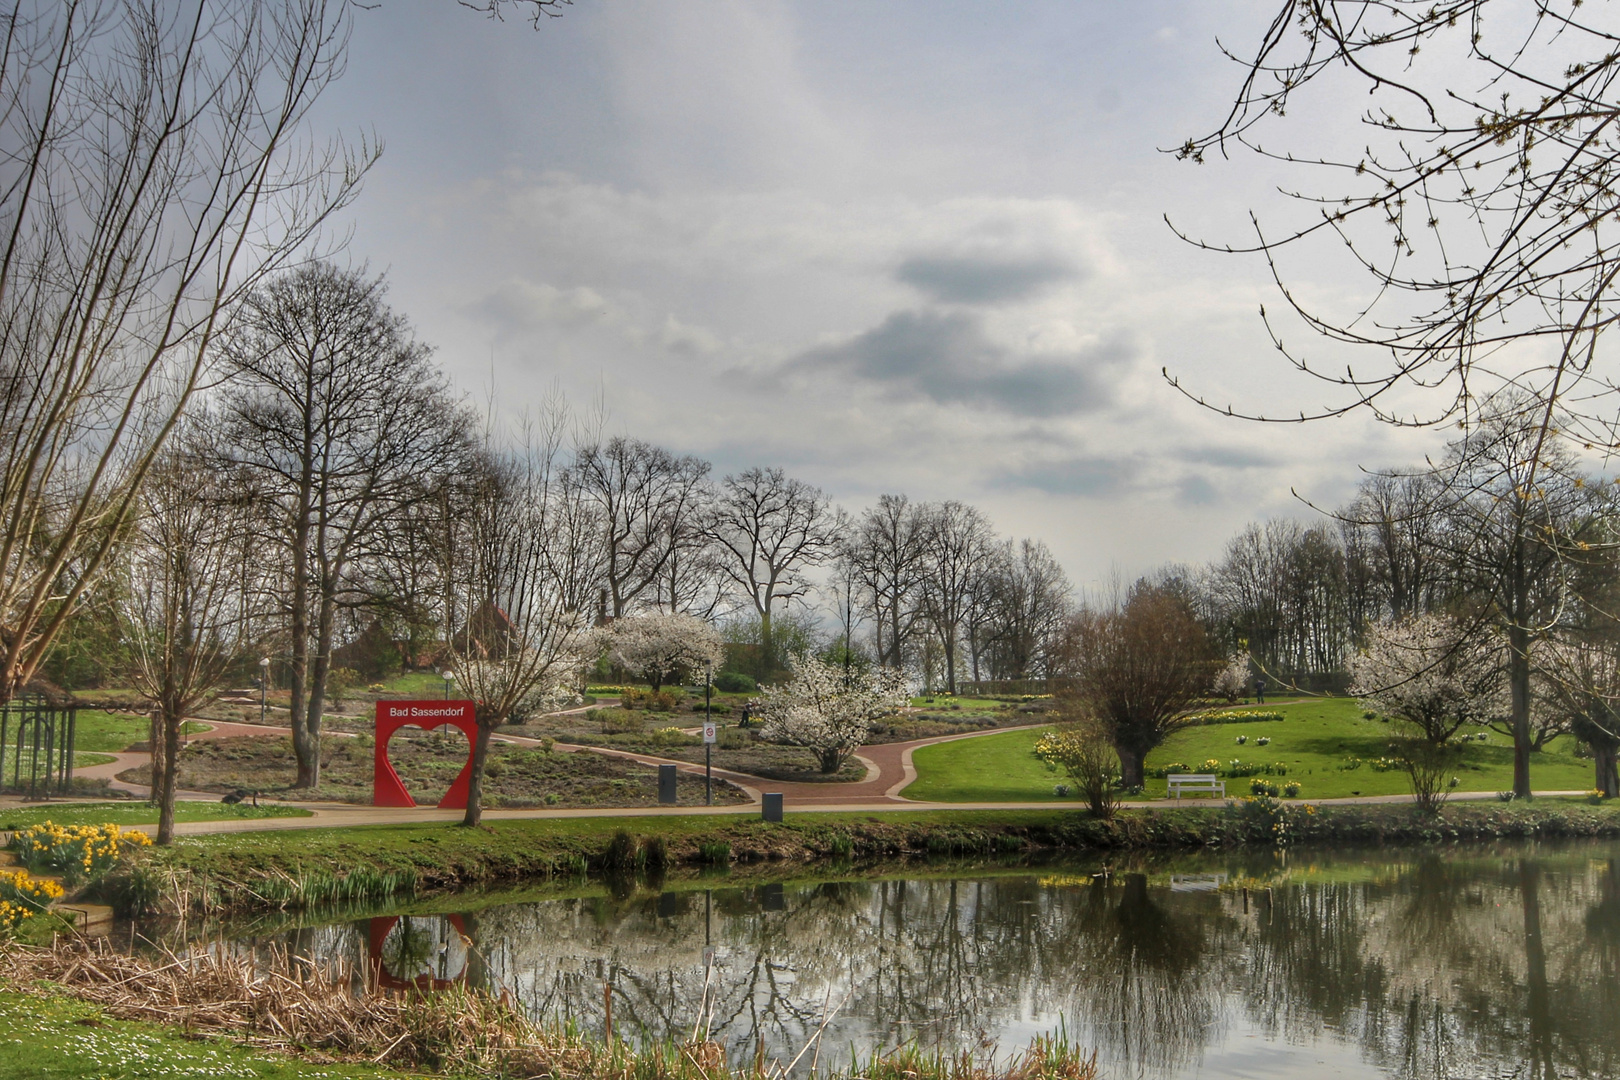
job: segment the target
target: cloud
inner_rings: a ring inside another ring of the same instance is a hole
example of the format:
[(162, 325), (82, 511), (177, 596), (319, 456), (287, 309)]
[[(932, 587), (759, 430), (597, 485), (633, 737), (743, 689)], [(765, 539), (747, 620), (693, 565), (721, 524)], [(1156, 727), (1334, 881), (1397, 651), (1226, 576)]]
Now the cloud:
[(1063, 358), (1035, 357), (1018, 358), (987, 335), (982, 320), (974, 314), (925, 310), (892, 313), (878, 326), (845, 342), (809, 350), (787, 366), (788, 373), (804, 375), (835, 373), (853, 376), (879, 385), (897, 397), (976, 406), (1027, 416), (1053, 416), (1092, 411), (1111, 402), (1113, 394), (1104, 372), (1132, 355), (1130, 347), (1117, 343), (1097, 346)]
[(962, 304), (992, 304), (1029, 299), (1054, 284), (1080, 277), (1076, 267), (1066, 261), (1049, 257), (1012, 258), (987, 256), (947, 256), (915, 256), (902, 261), (895, 275), (897, 279), (920, 290), (938, 302)]
[(517, 279), (501, 284), (474, 306), (478, 313), (491, 318), (505, 328), (534, 329), (551, 324), (575, 326), (616, 321), (624, 317), (621, 308), (588, 286), (560, 288), (547, 283)]
[(1053, 495), (1105, 498), (1123, 494), (1130, 488), (1141, 470), (1141, 462), (1135, 458), (1082, 455), (1063, 460), (1037, 462), (1004, 474), (998, 479), (1001, 484), (1033, 489)]

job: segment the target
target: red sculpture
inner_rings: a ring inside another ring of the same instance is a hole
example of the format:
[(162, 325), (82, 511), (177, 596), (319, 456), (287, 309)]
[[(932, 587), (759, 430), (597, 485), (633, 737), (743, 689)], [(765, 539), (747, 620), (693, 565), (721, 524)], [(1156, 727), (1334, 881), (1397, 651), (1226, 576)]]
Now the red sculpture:
[(440, 809), (462, 809), (466, 808), (472, 763), (472, 748), (478, 734), (474, 703), (470, 701), (394, 701), (378, 700), (376, 706), (374, 761), (374, 805), (388, 807), (416, 807), (416, 803), (404, 786), (388, 757), (388, 741), (403, 726), (415, 726), (427, 730), (448, 725), (460, 729), (468, 738), (468, 760), (452, 785), (438, 805)]

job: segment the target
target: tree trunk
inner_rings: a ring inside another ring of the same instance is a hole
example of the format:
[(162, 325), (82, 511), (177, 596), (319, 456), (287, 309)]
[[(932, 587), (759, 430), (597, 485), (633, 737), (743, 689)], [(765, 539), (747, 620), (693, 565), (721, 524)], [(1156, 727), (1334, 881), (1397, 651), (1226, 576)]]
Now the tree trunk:
[(834, 748), (822, 748), (817, 751), (820, 762), (820, 771), (824, 774), (834, 774), (838, 772), (843, 762), (845, 755), (841, 750)]
[(290, 708), (291, 739), (297, 764), (297, 773), (293, 786), (297, 788), (312, 788), (318, 781), (318, 748), (308, 729), (307, 698), (309, 658), (308, 654), (309, 636), (307, 572), (304, 564), (306, 543), (301, 537), (294, 542), (293, 596), (291, 603), (289, 676), (291, 685)]
[(173, 841), (180, 737), (183, 719), (178, 710), (165, 709), (162, 724), (163, 761), (160, 779), (154, 766), (154, 787), (159, 793), (159, 817), (156, 841), (157, 845), (167, 845)]
[(473, 743), (466, 810), (462, 823), (464, 827), (476, 827), (481, 824), (482, 808), (482, 786), (491, 730), (500, 722), (479, 717), (476, 737)]
[[(309, 783), (301, 786), (318, 786), (320, 779), (321, 734), (326, 685), (330, 670), (332, 641), (334, 631), (336, 602), (331, 595), (331, 588), (323, 580), (315, 631), (315, 654), (308, 678), (308, 711), (305, 728), (310, 757), (308, 765)], [(306, 770), (304, 760), (299, 758), (299, 776), (303, 777)]]
[(1595, 778), (1594, 789), (1600, 792), (1606, 797), (1620, 796), (1620, 754), (1613, 745), (1592, 745), (1595, 765)]
[(943, 644), (945, 656), (946, 676), (947, 691), (954, 696), (956, 692), (955, 655), (956, 637), (954, 630), (943, 637)]
[(150, 718), (148, 744), (151, 761), (151, 784), (148, 801), (150, 805), (156, 806), (161, 804), (160, 778), (163, 770), (165, 740), (160, 708), (153, 708)]
[(772, 633), (771, 611), (767, 605), (760, 613), (761, 623), (761, 635), (762, 673), (768, 677), (774, 674), (778, 666), (775, 654)]
[(1145, 755), (1132, 748), (1116, 745), (1115, 749), (1121, 763), (1121, 783), (1127, 789), (1143, 787), (1143, 764)]
[(1514, 798), (1526, 799), (1531, 797), (1530, 773), (1530, 755), (1533, 745), (1530, 723), (1530, 666), (1528, 657), (1529, 633), (1523, 626), (1510, 626), (1508, 631), (1511, 710), (1510, 718), (1514, 741)]

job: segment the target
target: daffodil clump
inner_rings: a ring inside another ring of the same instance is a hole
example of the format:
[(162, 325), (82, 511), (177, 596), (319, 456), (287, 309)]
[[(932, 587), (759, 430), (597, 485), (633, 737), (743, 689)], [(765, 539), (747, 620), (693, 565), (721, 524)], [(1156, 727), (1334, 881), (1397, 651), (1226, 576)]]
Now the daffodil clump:
[(63, 895), (63, 887), (54, 880), (35, 878), (26, 870), (0, 871), (0, 932), (10, 933), (21, 922), (43, 910)]
[(69, 884), (96, 880), (117, 864), (127, 846), (149, 846), (152, 840), (142, 831), (121, 829), (118, 824), (63, 826), (48, 821), (14, 832), (10, 846), (26, 865), (35, 870), (46, 869), (60, 873)]

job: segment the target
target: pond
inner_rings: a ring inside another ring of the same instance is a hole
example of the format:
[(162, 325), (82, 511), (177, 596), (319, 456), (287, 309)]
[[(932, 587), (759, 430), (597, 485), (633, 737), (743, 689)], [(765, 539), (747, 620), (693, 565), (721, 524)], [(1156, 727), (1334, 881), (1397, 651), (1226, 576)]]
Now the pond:
[(469, 899), (466, 913), (378, 917), (239, 937), (241, 948), (277, 942), (319, 961), (371, 965), (394, 985), (446, 986), (463, 981), (510, 992), (535, 1013), (603, 1031), (609, 1001), (617, 1034), (687, 1037), (705, 1026), (739, 1064), (759, 1052), (788, 1063), (805, 1047), (797, 1072), (915, 1040), (929, 1047), (1018, 1050), (1035, 1034), (1057, 1031), (1097, 1052), (1110, 1077), (1609, 1077), (1620, 1075), (1620, 843), (1198, 857), (1133, 864), (908, 867), (900, 877), (854, 869), (812, 881), (748, 884), (721, 877), (479, 907)]

